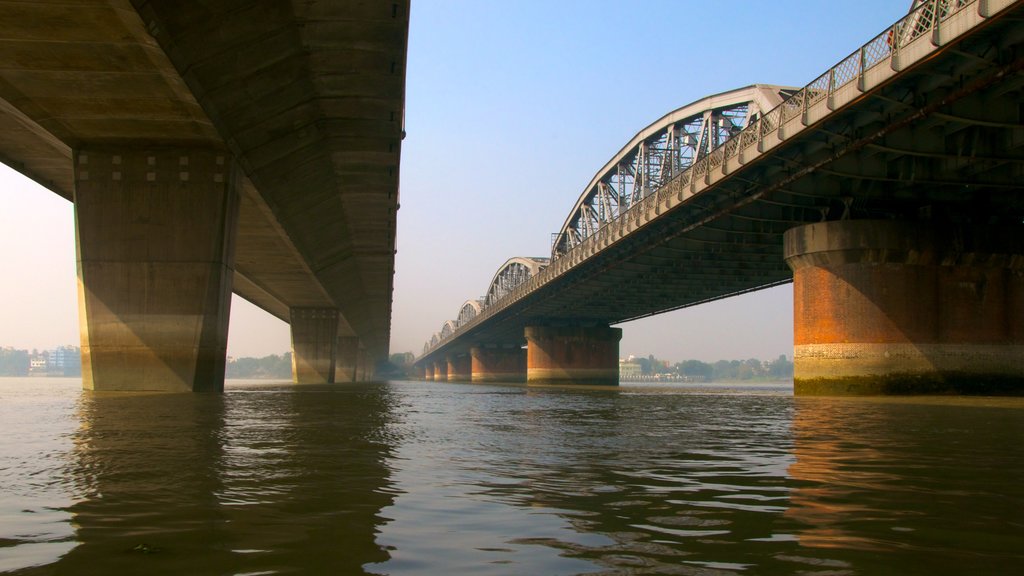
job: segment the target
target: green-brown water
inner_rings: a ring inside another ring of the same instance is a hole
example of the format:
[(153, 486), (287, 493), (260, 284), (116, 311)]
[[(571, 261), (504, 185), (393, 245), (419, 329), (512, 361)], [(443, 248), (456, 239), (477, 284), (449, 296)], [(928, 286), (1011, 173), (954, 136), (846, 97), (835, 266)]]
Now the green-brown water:
[(955, 398), (843, 399), (793, 398), (789, 386), (731, 387), (626, 386), (608, 391), (400, 382), (301, 388), (288, 384), (230, 383), (224, 395), (107, 395), (82, 392), (75, 380), (0, 379), (0, 570), (23, 574), (495, 574), (811, 574), (1024, 574), (1024, 402), (1020, 399)]

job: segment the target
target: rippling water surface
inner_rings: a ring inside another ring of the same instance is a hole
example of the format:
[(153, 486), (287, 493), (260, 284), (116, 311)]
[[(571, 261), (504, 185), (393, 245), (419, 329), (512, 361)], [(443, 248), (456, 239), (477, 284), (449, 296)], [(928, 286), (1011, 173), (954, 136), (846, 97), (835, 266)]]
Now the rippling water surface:
[(222, 395), (98, 394), (80, 392), (80, 380), (0, 379), (0, 571), (21, 574), (610, 574), (866, 574), (1024, 574), (1024, 400), (980, 398), (794, 399), (789, 386), (624, 386), (614, 391), (400, 382), (320, 387), (235, 382)]

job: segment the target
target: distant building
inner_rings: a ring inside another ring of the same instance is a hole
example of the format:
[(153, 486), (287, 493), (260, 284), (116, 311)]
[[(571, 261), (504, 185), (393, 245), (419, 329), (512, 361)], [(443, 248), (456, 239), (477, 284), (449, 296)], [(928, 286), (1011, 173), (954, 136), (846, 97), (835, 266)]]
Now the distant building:
[(633, 380), (640, 380), (642, 373), (642, 369), (640, 364), (633, 361), (632, 355), (629, 359), (619, 359), (619, 374), (620, 380), (624, 380), (628, 381)]

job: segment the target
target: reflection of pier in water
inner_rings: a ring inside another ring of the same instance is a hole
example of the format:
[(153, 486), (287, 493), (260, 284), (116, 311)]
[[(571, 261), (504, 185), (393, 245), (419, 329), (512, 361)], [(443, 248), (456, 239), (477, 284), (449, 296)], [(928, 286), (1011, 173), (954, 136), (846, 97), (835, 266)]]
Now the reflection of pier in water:
[(1024, 567), (1019, 537), (1024, 510), (1024, 498), (1019, 477), (1024, 461), (1019, 439), (1024, 438), (1024, 423), (1020, 418), (1022, 404), (1014, 399), (978, 399), (933, 397), (929, 399), (796, 399), (793, 427), (796, 460), (788, 470), (795, 485), (785, 517), (797, 523), (793, 530), (800, 545), (800, 554), (814, 565), (847, 569), (841, 573), (876, 574), (1014, 574), (1010, 566)]
[(388, 431), (391, 399), (386, 392), (334, 388), (290, 390), (263, 386), (234, 390), (225, 395), (86, 395), (78, 412), (81, 420), (69, 473), (79, 494), (70, 509), (79, 545), (56, 563), (39, 569), (41, 573), (112, 574), (260, 573), (277, 572), (359, 574), (364, 564), (386, 561), (389, 554), (376, 544), (381, 509), (391, 504)]

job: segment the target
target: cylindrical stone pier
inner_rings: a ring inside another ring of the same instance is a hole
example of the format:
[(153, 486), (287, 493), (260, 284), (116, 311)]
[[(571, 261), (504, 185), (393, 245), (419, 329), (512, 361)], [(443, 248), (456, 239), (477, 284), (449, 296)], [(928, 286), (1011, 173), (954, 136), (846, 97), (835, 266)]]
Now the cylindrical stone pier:
[(1024, 228), (940, 226), (891, 221), (840, 221), (812, 224), (789, 230), (785, 235), (785, 258), (794, 273), (794, 335), (795, 393), (809, 395), (948, 393), (974, 394), (1024, 392)]
[(473, 346), (470, 351), (472, 362), (472, 382), (477, 383), (503, 382), (512, 383), (526, 382), (527, 370), (527, 357), (526, 350), (518, 346), (510, 347), (497, 347)]
[(434, 370), (434, 381), (444, 382), (447, 381), (447, 374), (448, 364), (446, 359), (442, 358), (433, 362)]
[(618, 350), (622, 333), (621, 329), (604, 326), (592, 327), (552, 327), (535, 326), (524, 329), (527, 343), (527, 384), (587, 385), (618, 385)]
[(447, 357), (447, 380), (450, 382), (469, 382), (471, 379), (471, 357), (467, 354), (454, 354)]

